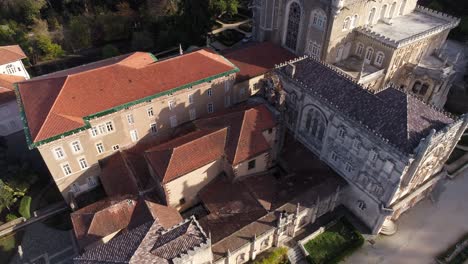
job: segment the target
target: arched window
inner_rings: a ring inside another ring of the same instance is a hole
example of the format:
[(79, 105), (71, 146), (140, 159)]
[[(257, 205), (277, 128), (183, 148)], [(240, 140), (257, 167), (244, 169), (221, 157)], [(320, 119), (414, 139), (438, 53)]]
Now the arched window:
[(294, 2), (290, 5), (289, 10), (289, 14), (288, 19), (286, 36), (285, 43), (286, 47), (290, 48), (290, 49), (295, 51), (297, 47), (298, 37), (301, 18), (301, 9), (300, 5), (296, 2)]
[(312, 11), (312, 25), (317, 28), (322, 30), (323, 29), (325, 28), (326, 17), (325, 13), (321, 10), (319, 9), (317, 9)]
[(363, 54), (364, 50), (364, 45), (362, 43), (358, 43), (356, 50), (356, 55), (360, 56), (360, 58)]
[(342, 30), (346, 30), (350, 28), (351, 19), (350, 17), (346, 17), (343, 23), (343, 26)]
[(351, 22), (350, 27), (351, 29), (355, 28), (358, 24), (358, 16), (357, 14), (355, 15), (351, 18)]
[(380, 19), (382, 19), (386, 18), (387, 9), (387, 5), (383, 5), (382, 10), (381, 8)]
[(372, 8), (369, 14), (369, 15), (368, 19), (367, 24), (372, 25), (374, 22), (376, 12), (376, 8), (374, 8), (376, 7)]
[(321, 46), (316, 43), (317, 42), (310, 41), (309, 46), (309, 55), (314, 57), (318, 57), (320, 56)]
[(375, 65), (380, 66), (382, 66), (384, 58), (384, 53), (382, 52), (377, 52), (376, 58), (375, 61)]
[(419, 94), (423, 96), (426, 94), (429, 88), (429, 84), (428, 83), (424, 83), (421, 87)]
[(324, 136), (326, 125), (327, 125), (325, 117), (318, 109), (313, 107), (306, 112), (306, 117), (305, 128), (303, 132), (306, 135), (311, 138), (315, 139), (319, 142), (321, 142)]
[(372, 61), (374, 50), (370, 47), (368, 48), (367, 48), (365, 57), (365, 61), (366, 63), (370, 63)]
[(16, 67), (15, 69), (14, 65), (10, 64), (5, 67), (5, 68), (8, 74), (14, 74), (16, 71)]
[(341, 60), (343, 56), (344, 46), (343, 47), (342, 45), (338, 47), (336, 55), (336, 62), (342, 61)]
[(236, 259), (236, 263), (239, 264), (243, 263), (247, 260), (245, 258), (245, 253), (241, 253), (243, 254), (238, 255)]
[(395, 16), (395, 12), (397, 3), (396, 2), (392, 2), (394, 3), (391, 5), (390, 11), (388, 16), (389, 18), (393, 18)]
[(400, 16), (404, 14), (405, 9), (407, 1), (408, 0), (403, 0), (400, 7), (399, 14)]

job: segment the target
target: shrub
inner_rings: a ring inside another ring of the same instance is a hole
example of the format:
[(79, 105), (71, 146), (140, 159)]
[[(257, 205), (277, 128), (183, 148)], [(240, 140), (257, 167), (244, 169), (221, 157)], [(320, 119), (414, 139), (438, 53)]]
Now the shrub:
[(274, 249), (273, 251), (269, 252), (269, 254), (264, 257), (261, 258), (254, 261), (253, 264), (283, 264), (288, 263), (287, 250), (288, 252), (287, 248), (285, 248), (281, 247), (281, 248)]
[(108, 58), (116, 56), (117, 56), (121, 53), (119, 51), (115, 46), (108, 44), (109, 45), (105, 45), (102, 49), (102, 57), (104, 58)]
[(27, 219), (28, 219), (31, 217), (30, 214), (30, 207), (32, 199), (30, 196), (24, 196), (21, 200), (19, 210), (20, 215)]
[(6, 222), (9, 222), (14, 220), (18, 218), (19, 217), (14, 214), (9, 213), (8, 215), (7, 213), (5, 220), (6, 218)]

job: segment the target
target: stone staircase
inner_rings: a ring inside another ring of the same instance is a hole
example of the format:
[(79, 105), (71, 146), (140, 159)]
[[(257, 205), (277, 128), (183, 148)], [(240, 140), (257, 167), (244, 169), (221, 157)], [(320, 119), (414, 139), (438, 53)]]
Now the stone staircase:
[(288, 258), (291, 264), (302, 263), (302, 259), (303, 261), (305, 258), (299, 246), (299, 245), (296, 244), (293, 248), (289, 248), (288, 253)]

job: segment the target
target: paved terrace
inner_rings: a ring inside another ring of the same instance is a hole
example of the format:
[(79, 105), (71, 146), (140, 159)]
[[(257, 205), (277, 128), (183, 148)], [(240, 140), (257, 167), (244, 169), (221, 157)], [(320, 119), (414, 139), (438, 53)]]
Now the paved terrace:
[[(204, 230), (211, 233), (213, 245), (212, 249), (215, 261), (226, 256), (228, 249), (231, 253), (250, 241), (254, 236), (258, 237), (272, 229), (276, 226), (278, 215), (282, 212), (295, 213), (297, 204), (307, 206), (315, 203), (318, 197), (325, 197), (336, 191), (337, 187), (347, 184), (326, 165), (319, 160), (316, 156), (306, 149), (299, 143), (290, 138), (285, 145), (285, 151), (281, 154), (288, 171), (287, 175), (269, 174), (249, 177), (239, 182), (233, 183), (221, 177), (212, 182), (200, 193), (200, 197), (209, 214), (199, 220)], [(305, 209), (301, 205), (300, 210)]]

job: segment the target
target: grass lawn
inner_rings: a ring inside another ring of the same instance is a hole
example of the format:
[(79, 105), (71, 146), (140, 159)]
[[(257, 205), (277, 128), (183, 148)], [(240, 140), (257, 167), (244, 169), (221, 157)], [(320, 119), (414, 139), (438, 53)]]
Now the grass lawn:
[(250, 263), (254, 264), (287, 264), (291, 263), (289, 262), (287, 254), (288, 250), (283, 247), (279, 247), (281, 248), (271, 248), (257, 256), (255, 260)]
[(243, 39), (245, 36), (244, 34), (239, 31), (232, 29), (227, 29), (215, 35), (216, 39), (224, 45), (228, 47), (232, 46)]
[(309, 252), (308, 261), (312, 264), (319, 264), (338, 263), (345, 257), (364, 244), (364, 239), (360, 233), (354, 229), (355, 228), (344, 219), (340, 219), (337, 223), (326, 229), (326, 231), (314, 239), (309, 241), (305, 245), (306, 250)]

